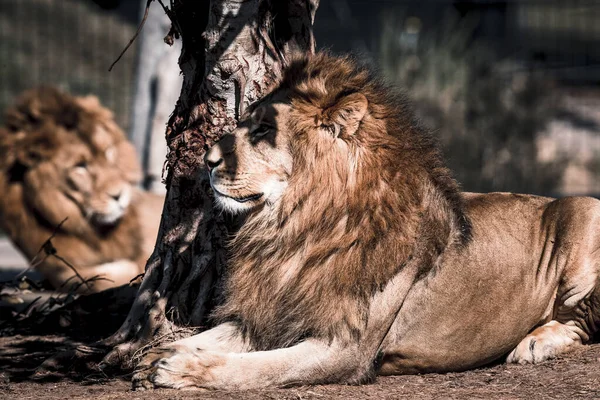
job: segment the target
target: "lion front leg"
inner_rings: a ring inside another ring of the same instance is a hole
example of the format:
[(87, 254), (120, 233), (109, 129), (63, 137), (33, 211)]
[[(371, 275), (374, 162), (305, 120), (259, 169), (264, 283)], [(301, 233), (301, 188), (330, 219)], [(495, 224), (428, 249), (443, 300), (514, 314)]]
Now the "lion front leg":
[(311, 339), (289, 348), (267, 351), (244, 353), (224, 353), (186, 348), (166, 350), (152, 354), (151, 370), (142, 376), (138, 372), (134, 376), (134, 388), (162, 387), (180, 389), (241, 390), (334, 382), (352, 383), (361, 381), (372, 368), (370, 363), (361, 362), (359, 347), (342, 346), (338, 343), (328, 343)]
[(344, 341), (338, 339), (330, 340), (310, 338), (291, 347), (266, 351), (250, 352), (248, 346), (237, 351), (225, 352), (203, 346), (219, 327), (183, 341), (176, 342), (166, 348), (159, 349), (149, 354), (137, 368), (133, 378), (133, 388), (161, 387), (236, 390), (327, 383), (359, 383), (371, 378), (374, 374), (374, 360), (416, 276), (417, 269), (408, 267), (404, 271), (392, 279), (382, 292), (377, 293), (372, 300), (366, 325), (358, 340)]
[(210, 369), (224, 363), (224, 353), (195, 350), (190, 348), (169, 346), (164, 348), (157, 348), (148, 352), (142, 361), (136, 368), (132, 380), (133, 390), (140, 390), (151, 389), (155, 387), (162, 387), (178, 389), (189, 388), (199, 389), (203, 387), (202, 383), (210, 380)]

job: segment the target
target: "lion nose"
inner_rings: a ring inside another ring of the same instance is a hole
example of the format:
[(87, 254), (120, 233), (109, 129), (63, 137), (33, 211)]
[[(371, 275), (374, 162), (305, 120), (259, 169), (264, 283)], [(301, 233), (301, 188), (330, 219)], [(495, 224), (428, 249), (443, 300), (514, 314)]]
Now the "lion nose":
[(214, 146), (211, 150), (208, 151), (205, 157), (205, 163), (209, 170), (210, 171), (217, 167), (218, 166), (223, 162), (223, 158), (221, 157), (221, 153), (218, 148), (218, 146)]
[(218, 142), (213, 145), (205, 155), (204, 160), (206, 165), (210, 172), (224, 162), (224, 158), (225, 156), (233, 154), (236, 148), (236, 139), (235, 135), (231, 133), (227, 133), (220, 138)]

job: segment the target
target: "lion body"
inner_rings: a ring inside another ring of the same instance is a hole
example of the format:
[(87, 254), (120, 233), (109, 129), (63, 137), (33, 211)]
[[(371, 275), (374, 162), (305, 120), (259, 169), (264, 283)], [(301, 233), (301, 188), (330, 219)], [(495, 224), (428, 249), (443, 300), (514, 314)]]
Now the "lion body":
[[(450, 247), (442, 257), (439, 270), (413, 285), (383, 346), (384, 355), (381, 373), (386, 374), (463, 370), (483, 365), (507, 355), (536, 328), (555, 321), (574, 328), (570, 336), (571, 344), (588, 341), (597, 330), (600, 319), (600, 297), (599, 282), (600, 254), (596, 251), (600, 243), (600, 201), (592, 198), (566, 198), (557, 200), (542, 197), (504, 193), (466, 194), (466, 209), (472, 223), (473, 240), (464, 248)], [(539, 338), (536, 343), (523, 349), (513, 361), (526, 362), (542, 361), (559, 353), (552, 340)]]
[[(0, 130), (0, 146), (7, 157), (0, 162), (0, 226), (13, 242), (55, 288), (67, 291), (76, 286), (80, 292), (97, 291), (127, 283), (144, 271), (145, 263), (152, 251), (159, 224), (163, 198), (134, 188), (133, 184), (139, 175), (135, 154), (127, 141), (112, 119), (112, 115), (93, 98), (75, 98), (51, 89), (42, 89), (25, 93), (14, 108), (8, 109), (8, 130)], [(56, 254), (40, 248), (50, 238)], [(78, 271), (78, 278), (67, 262)], [(81, 278), (91, 282), (82, 285)]]
[(432, 137), (415, 123), (403, 99), (396, 97), (367, 71), (349, 59), (319, 54), (295, 62), (288, 68), (279, 87), (251, 109), (235, 131), (224, 136), (205, 156), (217, 205), (227, 211), (245, 214), (244, 223), (233, 237), (223, 303), (214, 314), (219, 326), (148, 354), (134, 378), (135, 385), (240, 389), (332, 382), (364, 383), (376, 373), (387, 374), (463, 370), (488, 363), (508, 354), (508, 362), (539, 362), (589, 340), (600, 324), (599, 272), (600, 268), (600, 201), (590, 198), (553, 199), (526, 195), (461, 193), (445, 166)]

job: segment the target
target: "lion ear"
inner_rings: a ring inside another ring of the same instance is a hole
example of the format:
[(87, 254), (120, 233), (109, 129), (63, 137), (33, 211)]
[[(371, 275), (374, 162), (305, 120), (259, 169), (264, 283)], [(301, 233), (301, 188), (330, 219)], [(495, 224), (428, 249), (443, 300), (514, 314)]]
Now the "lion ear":
[(338, 137), (340, 133), (347, 135), (353, 135), (356, 131), (366, 112), (368, 107), (368, 100), (362, 93), (353, 93), (340, 99), (336, 104), (325, 111), (326, 118), (334, 128), (334, 136)]
[(90, 110), (102, 108), (101, 104), (97, 96), (91, 95), (87, 95), (85, 96), (75, 97), (75, 102), (83, 108), (87, 110)]

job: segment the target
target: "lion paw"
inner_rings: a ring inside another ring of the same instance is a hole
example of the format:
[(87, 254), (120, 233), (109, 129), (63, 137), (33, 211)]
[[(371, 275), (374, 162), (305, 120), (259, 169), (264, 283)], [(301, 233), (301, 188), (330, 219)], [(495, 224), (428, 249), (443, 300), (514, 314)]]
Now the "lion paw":
[(534, 336), (528, 336), (519, 343), (519, 345), (507, 356), (507, 363), (528, 364), (532, 364), (541, 362), (556, 356), (552, 347), (545, 344), (544, 341), (538, 341)]
[(155, 388), (151, 378), (156, 371), (158, 361), (169, 357), (175, 353), (175, 349), (157, 348), (149, 351), (135, 369), (132, 378), (132, 385), (134, 390), (142, 390)]
[(538, 363), (555, 357), (566, 351), (573, 345), (581, 342), (580, 337), (567, 326), (559, 323), (556, 320), (551, 322), (534, 330), (531, 334), (527, 335), (507, 357), (507, 363), (516, 363), (521, 364)]
[(201, 389), (208, 384), (212, 376), (210, 372), (211, 367), (221, 364), (220, 357), (197, 351), (180, 350), (168, 348), (166, 349), (158, 349), (148, 353), (136, 368), (132, 378), (132, 385), (134, 390), (144, 390), (153, 388), (196, 389)]

